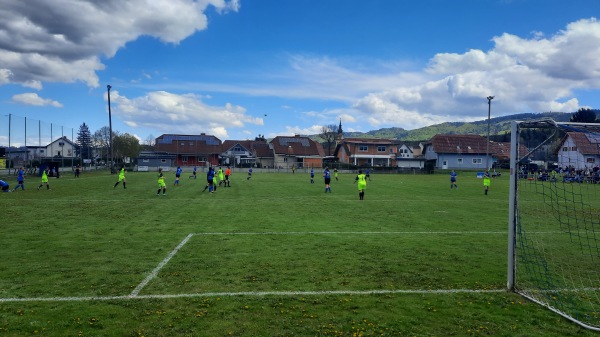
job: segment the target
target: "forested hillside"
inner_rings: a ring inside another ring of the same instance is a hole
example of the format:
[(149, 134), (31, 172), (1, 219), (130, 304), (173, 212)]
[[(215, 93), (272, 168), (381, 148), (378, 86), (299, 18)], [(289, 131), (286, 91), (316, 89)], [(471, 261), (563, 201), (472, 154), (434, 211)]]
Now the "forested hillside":
[[(437, 134), (474, 134), (487, 135), (487, 120), (482, 120), (473, 122), (449, 122), (412, 130), (407, 130), (397, 127), (375, 130), (364, 133), (360, 132), (345, 132), (344, 137), (368, 138), (373, 137), (377, 138), (396, 139), (407, 141), (419, 141), (428, 140)], [(551, 118), (556, 121), (563, 122), (569, 121), (572, 113), (549, 112), (545, 113), (527, 113), (491, 118), (490, 121), (490, 135), (500, 135), (510, 132), (510, 122), (516, 120), (524, 121), (527, 120), (533, 120), (545, 118)]]

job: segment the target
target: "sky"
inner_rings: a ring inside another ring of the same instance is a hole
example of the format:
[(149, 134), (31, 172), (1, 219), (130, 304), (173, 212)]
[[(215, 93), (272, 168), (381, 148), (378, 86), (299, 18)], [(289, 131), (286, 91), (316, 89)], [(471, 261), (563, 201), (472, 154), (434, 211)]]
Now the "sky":
[[(490, 107), (491, 117), (533, 112), (573, 112), (580, 108), (600, 108), (600, 20), (600, 1), (596, 0), (283, 0), (0, 0), (0, 145), (17, 144), (37, 133), (75, 137), (84, 122), (93, 133), (111, 122), (113, 131), (135, 135), (143, 144), (165, 133), (214, 135), (222, 140), (320, 133), (323, 126), (342, 123), (344, 131), (367, 131), (394, 126), (409, 130), (444, 122), (485, 120)], [(107, 84), (111, 86), (109, 112)], [(489, 107), (487, 97), (494, 96)]]

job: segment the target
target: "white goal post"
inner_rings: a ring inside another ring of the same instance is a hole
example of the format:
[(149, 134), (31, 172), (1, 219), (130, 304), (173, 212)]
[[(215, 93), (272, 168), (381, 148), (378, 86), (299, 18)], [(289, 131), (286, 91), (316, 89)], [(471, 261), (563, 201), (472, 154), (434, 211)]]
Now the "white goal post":
[(586, 328), (600, 331), (600, 124), (590, 123), (568, 123), (556, 122), (550, 119), (533, 121), (511, 122), (510, 172), (507, 288), (537, 303)]

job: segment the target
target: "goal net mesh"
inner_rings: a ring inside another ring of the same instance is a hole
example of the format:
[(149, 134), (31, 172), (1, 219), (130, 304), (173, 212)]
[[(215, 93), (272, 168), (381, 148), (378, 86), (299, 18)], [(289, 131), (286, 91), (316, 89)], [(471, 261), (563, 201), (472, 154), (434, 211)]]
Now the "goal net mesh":
[(516, 195), (514, 215), (514, 291), (584, 326), (595, 330), (600, 329), (600, 136), (600, 124), (560, 123), (545, 121), (517, 123), (518, 136), (513, 153), (518, 153), (512, 172), (516, 177)]

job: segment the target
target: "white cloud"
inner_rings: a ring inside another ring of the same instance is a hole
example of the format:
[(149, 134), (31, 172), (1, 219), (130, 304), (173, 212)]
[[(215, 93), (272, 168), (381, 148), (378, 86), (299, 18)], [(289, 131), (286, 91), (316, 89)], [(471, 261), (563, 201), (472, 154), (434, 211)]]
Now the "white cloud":
[(228, 103), (223, 106), (212, 106), (203, 102), (200, 96), (193, 94), (186, 94), (180, 95), (162, 91), (151, 92), (142, 97), (130, 98), (120, 95), (118, 91), (111, 91), (111, 101), (114, 105), (113, 115), (123, 120), (128, 126), (136, 128), (149, 128), (166, 133), (197, 134), (202, 132), (220, 137), (228, 137), (227, 130), (231, 128), (243, 128), (247, 124), (263, 125), (263, 118), (255, 118), (246, 114), (246, 109), (240, 106), (234, 105)]
[(411, 129), (448, 121), (465, 121), (482, 119), (487, 116), (487, 96), (496, 95), (492, 109), (495, 116), (526, 112), (558, 111), (571, 112), (579, 109), (579, 102), (574, 93), (577, 89), (600, 90), (600, 28), (600, 23), (594, 18), (570, 23), (565, 30), (547, 38), (538, 31), (530, 40), (506, 33), (493, 38), (495, 45), (491, 51), (470, 50), (462, 54), (441, 53), (434, 56), (425, 72), (437, 78), (376, 91), (356, 100), (352, 107), (356, 110), (352, 115), (374, 127), (393, 125)]
[(27, 105), (42, 106), (51, 106), (60, 108), (64, 106), (60, 102), (48, 99), (41, 98), (37, 93), (24, 93), (22, 94), (13, 95), (12, 100), (13, 102)]
[[(73, 0), (33, 0), (24, 2), (20, 0), (4, 0), (0, 13), (0, 63), (5, 68), (0, 70), (0, 84), (6, 84), (8, 79), (13, 83), (20, 83), (30, 87), (34, 82), (34, 88), (41, 87), (41, 82), (70, 82), (81, 81), (92, 87), (97, 87), (99, 82), (96, 72), (104, 69), (99, 56), (111, 57), (128, 42), (133, 41), (143, 35), (155, 37), (164, 42), (176, 44), (194, 33), (207, 28), (207, 19), (204, 12), (208, 6), (212, 6), (222, 13), (239, 10), (239, 1), (213, 0), (155, 0), (151, 1), (139, 0), (122, 1), (118, 0), (91, 1)], [(13, 74), (9, 77), (3, 71), (8, 70)]]

